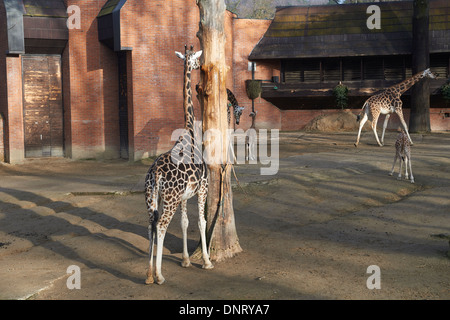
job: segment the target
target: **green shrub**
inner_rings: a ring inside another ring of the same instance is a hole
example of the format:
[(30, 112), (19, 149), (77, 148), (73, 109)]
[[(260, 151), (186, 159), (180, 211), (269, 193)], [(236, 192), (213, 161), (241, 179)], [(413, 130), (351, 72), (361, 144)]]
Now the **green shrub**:
[(441, 87), (441, 92), (444, 98), (447, 102), (450, 102), (450, 82), (448, 82)]
[(261, 80), (246, 80), (246, 90), (248, 98), (253, 100), (257, 98), (258, 98), (262, 91), (261, 82)]
[(336, 100), (337, 106), (343, 109), (347, 107), (348, 103), (348, 87), (344, 85), (341, 83), (339, 83), (333, 90), (333, 95), (335, 96)]

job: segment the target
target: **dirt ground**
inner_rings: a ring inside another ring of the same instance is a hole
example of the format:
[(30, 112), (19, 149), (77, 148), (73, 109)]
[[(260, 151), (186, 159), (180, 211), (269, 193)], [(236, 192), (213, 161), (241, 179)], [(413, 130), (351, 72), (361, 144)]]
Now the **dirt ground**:
[[(0, 164), (0, 299), (228, 299), (450, 299), (450, 259), (448, 255), (450, 228), (450, 133), (413, 134), (412, 161), (415, 184), (397, 178), (398, 166), (393, 177), (388, 175), (393, 161), (396, 132), (387, 132), (385, 147), (378, 147), (371, 132), (364, 132), (358, 149), (353, 146), (357, 133), (320, 133), (290, 132), (280, 134), (280, 163), (277, 175), (260, 176), (260, 165), (241, 164), (236, 166), (240, 187), (234, 182), (234, 208), (238, 235), (243, 252), (231, 259), (216, 264), (213, 270), (202, 270), (200, 261), (194, 261), (190, 268), (181, 268), (182, 239), (179, 214), (175, 216), (168, 230), (162, 266), (166, 282), (161, 286), (144, 284), (148, 261), (147, 218), (143, 193), (144, 177), (151, 161), (132, 163), (122, 161), (73, 161), (66, 159), (29, 160), (21, 165)], [(190, 252), (195, 249), (199, 240), (196, 200), (191, 198), (188, 209), (190, 224), (188, 234)], [(69, 275), (66, 269), (73, 264), (79, 267), (81, 289), (67, 289)], [(371, 275), (367, 270), (372, 265), (379, 266), (381, 289), (369, 289), (366, 282)]]

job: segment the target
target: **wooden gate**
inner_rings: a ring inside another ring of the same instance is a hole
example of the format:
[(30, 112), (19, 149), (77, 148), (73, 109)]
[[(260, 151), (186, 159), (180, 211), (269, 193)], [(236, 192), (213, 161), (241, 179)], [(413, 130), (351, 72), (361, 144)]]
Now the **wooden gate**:
[(23, 64), (24, 126), (24, 131), (25, 157), (60, 157), (64, 155), (63, 147), (64, 143), (63, 136), (63, 114), (62, 95), (61, 72), (61, 57), (58, 55), (24, 55), (22, 59)]

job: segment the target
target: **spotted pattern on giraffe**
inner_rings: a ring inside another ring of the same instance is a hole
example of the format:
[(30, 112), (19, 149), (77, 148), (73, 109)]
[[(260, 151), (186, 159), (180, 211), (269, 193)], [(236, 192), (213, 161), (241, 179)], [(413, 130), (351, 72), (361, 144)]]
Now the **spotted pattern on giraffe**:
[[(413, 142), (409, 134), (407, 126), (403, 116), (402, 107), (401, 95), (422, 79), (426, 77), (433, 79), (437, 77), (428, 69), (423, 71), (416, 74), (410, 78), (400, 83), (390, 87), (375, 95), (366, 100), (359, 115), (356, 120), (361, 122), (360, 123), (357, 139), (354, 146), (358, 146), (360, 138), (361, 131), (366, 121), (370, 118), (372, 118), (372, 128), (377, 142), (379, 146), (383, 146), (385, 131), (391, 114), (395, 113), (399, 118), (405, 132), (412, 146)], [(381, 142), (378, 137), (377, 128), (377, 124), (380, 114), (384, 114), (386, 115), (383, 127)]]

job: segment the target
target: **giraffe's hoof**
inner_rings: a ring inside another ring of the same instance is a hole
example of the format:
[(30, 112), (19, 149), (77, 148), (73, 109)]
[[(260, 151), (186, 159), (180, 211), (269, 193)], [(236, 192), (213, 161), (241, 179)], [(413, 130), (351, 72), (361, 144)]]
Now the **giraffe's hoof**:
[(201, 267), (204, 269), (213, 269), (214, 267), (214, 265), (213, 264), (209, 262), (210, 263), (206, 263)]
[(356, 143), (353, 144), (355, 145), (353, 146), (358, 147), (358, 144)]
[(147, 277), (145, 281), (145, 284), (149, 285), (150, 284), (154, 283), (154, 279), (152, 273), (152, 271), (148, 270), (147, 273)]
[(390, 171), (389, 176), (392, 176), (394, 174), (391, 172)]
[(184, 260), (181, 262), (181, 266), (185, 268), (187, 268), (191, 266), (191, 264), (189, 260)]
[(161, 276), (156, 279), (156, 283), (159, 285), (161, 285), (165, 282), (165, 278), (162, 276)]

